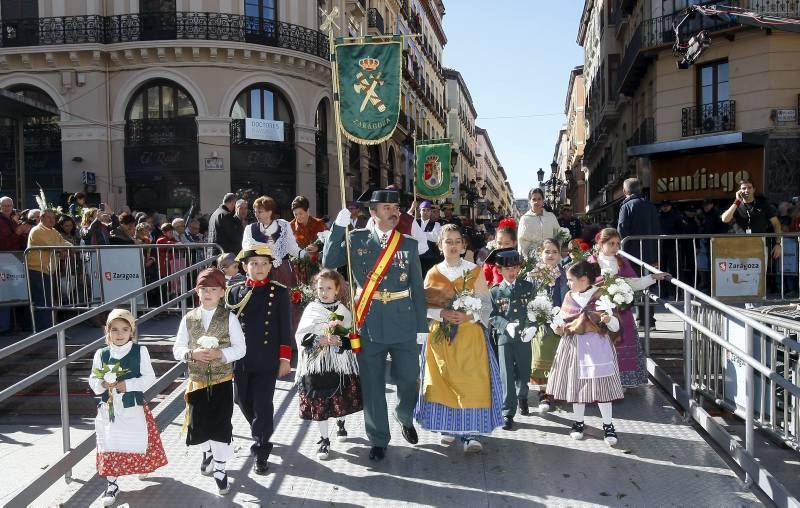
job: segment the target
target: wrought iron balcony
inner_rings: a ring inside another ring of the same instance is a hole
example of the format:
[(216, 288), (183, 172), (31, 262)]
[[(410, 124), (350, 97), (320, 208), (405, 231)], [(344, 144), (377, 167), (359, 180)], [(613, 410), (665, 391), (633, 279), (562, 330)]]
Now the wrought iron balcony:
[(382, 35), (385, 34), (384, 20), (382, 16), (379, 11), (375, 8), (369, 8), (367, 12), (368, 28), (377, 31), (378, 35)]
[(626, 142), (626, 146), (647, 145), (655, 142), (655, 129), (654, 118), (645, 118), (633, 134)]
[(682, 109), (681, 123), (682, 127), (682, 137), (690, 136), (735, 130), (735, 100), (726, 100)]
[(213, 40), (251, 43), (299, 51), (322, 58), (327, 59), (329, 50), (327, 36), (318, 31), (302, 26), (255, 17), (213, 12), (177, 12), (173, 14), (127, 14), (104, 17), (96, 15), (0, 20), (2, 35), (0, 47), (38, 46), (93, 43), (102, 44), (158, 40)]
[(150, 145), (173, 145), (187, 143), (197, 143), (197, 124), (194, 116), (169, 119), (143, 119), (127, 120), (125, 126), (125, 141), (127, 146)]

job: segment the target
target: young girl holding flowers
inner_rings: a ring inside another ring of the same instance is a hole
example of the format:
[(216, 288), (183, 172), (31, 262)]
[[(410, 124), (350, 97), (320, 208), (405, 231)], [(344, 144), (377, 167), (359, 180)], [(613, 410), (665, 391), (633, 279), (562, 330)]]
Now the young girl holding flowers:
[(308, 304), (303, 313), (295, 336), (300, 354), (297, 367), (297, 377), (300, 413), (301, 419), (317, 421), (320, 437), (317, 455), (319, 459), (328, 459), (330, 450), (328, 419), (337, 418), (337, 436), (341, 442), (347, 437), (344, 416), (362, 410), (362, 398), (358, 373), (358, 365), (348, 337), (352, 321), (351, 312), (336, 299), (344, 283), (342, 276), (334, 270), (324, 269), (313, 279), (317, 299)]
[(546, 392), (555, 399), (572, 402), (575, 418), (570, 436), (575, 440), (583, 439), (585, 404), (597, 402), (602, 416), (604, 439), (609, 446), (617, 444), (617, 437), (612, 421), (612, 401), (624, 398), (613, 343), (608, 333), (619, 331), (619, 321), (610, 308), (601, 304), (600, 291), (593, 284), (600, 274), (598, 265), (587, 261), (580, 261), (567, 267), (567, 279), (570, 290), (565, 297), (559, 313), (553, 320), (552, 327), (561, 337), (547, 384)]
[(173, 348), (173, 354), (176, 360), (187, 361), (189, 376), (185, 397), (187, 405), (184, 427), (187, 445), (202, 445), (203, 455), (200, 468), (202, 474), (214, 476), (220, 496), (228, 493), (230, 489), (225, 463), (232, 453), (233, 375), (233, 362), (243, 357), (247, 351), (245, 339), (239, 320), (220, 303), (225, 293), (226, 283), (223, 272), (215, 268), (207, 268), (198, 275), (196, 287), (201, 305), (190, 311), (182, 318)]
[[(602, 275), (610, 274), (624, 279), (634, 291), (640, 291), (654, 284), (660, 280), (668, 279), (670, 275), (666, 273), (650, 274), (639, 278), (628, 260), (618, 254), (621, 247), (621, 236), (615, 228), (605, 228), (597, 235), (598, 254), (588, 260), (598, 263)], [(621, 379), (623, 386), (637, 386), (647, 383), (646, 361), (644, 355), (644, 348), (638, 335), (631, 307), (619, 310), (619, 316), (621, 327), (620, 339), (616, 345), (616, 349)]]
[(96, 460), (98, 475), (107, 478), (107, 488), (102, 499), (105, 507), (114, 504), (119, 492), (117, 482), (118, 476), (149, 473), (166, 464), (167, 460), (154, 420), (142, 392), (156, 380), (147, 348), (136, 344), (135, 319), (129, 311), (122, 309), (114, 309), (109, 313), (105, 328), (107, 346), (96, 351), (89, 381), (91, 389), (101, 398), (95, 423), (97, 446), (97, 456)]
[[(568, 289), (566, 274), (560, 264), (561, 258), (561, 248), (555, 239), (547, 239), (540, 245), (539, 256), (540, 261), (528, 275), (534, 285), (534, 293), (546, 295), (549, 299), (552, 307), (560, 307)], [(532, 343), (532, 360), (531, 383), (540, 386), (539, 412), (546, 412), (552, 410), (551, 400), (546, 396), (545, 388), (560, 337), (553, 332), (549, 326), (545, 325), (540, 327)]]

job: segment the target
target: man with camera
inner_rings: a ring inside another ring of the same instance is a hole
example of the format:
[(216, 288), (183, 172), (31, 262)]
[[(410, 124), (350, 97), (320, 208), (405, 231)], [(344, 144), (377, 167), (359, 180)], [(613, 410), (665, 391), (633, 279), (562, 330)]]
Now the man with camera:
[[(756, 197), (754, 185), (748, 178), (739, 182), (739, 189), (736, 193), (734, 202), (721, 216), (721, 220), (727, 224), (735, 223), (738, 228), (746, 234), (761, 234), (773, 232), (780, 235), (782, 231), (775, 208), (762, 196)], [(778, 259), (781, 255), (781, 239), (779, 235), (772, 250), (772, 257)]]

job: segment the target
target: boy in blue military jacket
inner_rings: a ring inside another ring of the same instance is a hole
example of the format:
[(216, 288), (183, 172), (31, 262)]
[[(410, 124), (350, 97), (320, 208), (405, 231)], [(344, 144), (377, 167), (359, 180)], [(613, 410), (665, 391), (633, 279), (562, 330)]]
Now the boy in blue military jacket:
[(284, 285), (268, 279), (272, 266), (272, 252), (268, 245), (254, 245), (238, 254), (236, 260), (244, 263), (247, 276), (245, 281), (230, 285), (226, 293), (226, 305), (238, 318), (245, 336), (247, 351), (246, 355), (235, 363), (234, 376), (235, 400), (251, 427), (251, 434), (254, 442), (250, 449), (256, 456), (254, 472), (259, 475), (267, 474), (269, 456), (273, 447), (270, 439), (274, 429), (273, 422), (274, 414), (273, 397), (277, 379), (287, 375), (291, 372), (292, 338), (290, 330), (289, 291)]
[(530, 341), (525, 341), (522, 334), (527, 318), (527, 303), (533, 296), (533, 284), (525, 279), (517, 279), (521, 268), (520, 254), (514, 249), (498, 249), (489, 254), (486, 261), (497, 265), (504, 279), (500, 284), (491, 288), (492, 310), (490, 322), (497, 336), (501, 374), (505, 396), (502, 410), (504, 419), (503, 430), (511, 430), (517, 407), (522, 415), (529, 416), (528, 399), (528, 383), (531, 373), (532, 351)]

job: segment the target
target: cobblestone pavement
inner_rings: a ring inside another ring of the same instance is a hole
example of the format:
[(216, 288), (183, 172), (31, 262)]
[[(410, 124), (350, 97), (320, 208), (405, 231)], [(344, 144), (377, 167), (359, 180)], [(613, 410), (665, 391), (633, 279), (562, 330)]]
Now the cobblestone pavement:
[[(181, 439), (182, 403), (179, 397), (170, 409), (175, 417), (162, 433), (170, 464), (143, 479), (128, 476), (120, 480), (119, 506), (337, 506), (535, 506), (539, 505), (686, 506), (747, 506), (760, 504), (756, 496), (749, 492), (723, 461), (692, 427), (682, 422), (679, 414), (656, 387), (648, 386), (628, 391), (623, 402), (615, 403), (615, 424), (621, 438), (617, 448), (609, 448), (601, 439), (599, 414), (595, 406), (588, 408), (586, 440), (576, 442), (569, 438), (570, 413), (561, 409), (543, 416), (518, 417), (513, 431), (497, 430), (484, 440), (483, 453), (465, 456), (460, 445), (441, 446), (437, 435), (420, 430), (420, 443), (413, 447), (402, 440), (398, 423), (393, 422), (393, 438), (384, 462), (369, 462), (361, 413), (348, 419), (349, 441), (333, 444), (330, 461), (316, 459), (317, 427), (297, 419), (297, 396), (291, 382), (279, 382), (276, 394), (277, 428), (269, 475), (262, 477), (253, 475), (248, 426), (237, 408), (234, 418), (236, 456), (227, 464), (234, 489), (225, 497), (218, 496), (213, 478), (199, 475), (200, 450), (187, 448)], [(44, 503), (73, 507), (98, 506), (105, 480), (92, 475), (93, 456), (83, 462), (84, 479)], [(391, 384), (386, 391), (391, 405), (395, 395)]]

